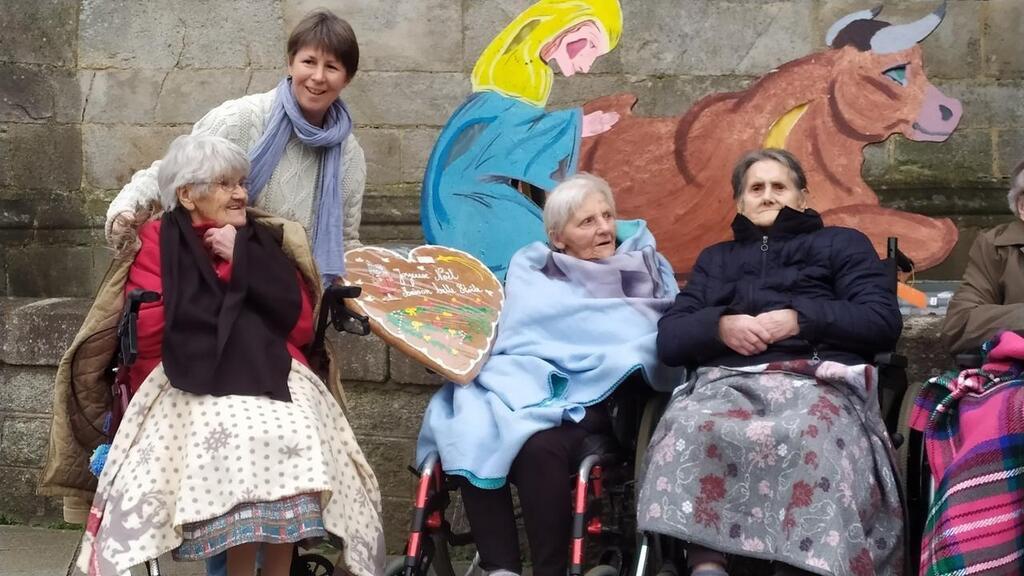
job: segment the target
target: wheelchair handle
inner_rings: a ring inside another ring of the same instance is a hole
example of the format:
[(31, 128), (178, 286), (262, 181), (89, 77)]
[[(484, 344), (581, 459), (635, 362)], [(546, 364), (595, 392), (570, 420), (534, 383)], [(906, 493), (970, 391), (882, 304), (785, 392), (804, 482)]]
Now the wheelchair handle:
[(161, 297), (161, 293), (135, 288), (128, 293), (125, 308), (118, 326), (118, 331), (120, 363), (123, 367), (131, 366), (137, 358), (138, 353), (137, 330), (138, 313), (143, 303), (151, 303), (159, 301)]

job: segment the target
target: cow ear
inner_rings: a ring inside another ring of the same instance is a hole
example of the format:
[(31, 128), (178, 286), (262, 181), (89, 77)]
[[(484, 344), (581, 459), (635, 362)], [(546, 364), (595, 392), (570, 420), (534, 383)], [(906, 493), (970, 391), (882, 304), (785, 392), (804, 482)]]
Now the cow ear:
[(871, 9), (858, 11), (847, 15), (841, 18), (831, 25), (827, 33), (825, 41), (827, 46), (834, 47), (834, 43), (838, 35), (850, 24), (856, 21), (863, 20), (872, 20), (881, 13), (883, 7), (880, 5)]

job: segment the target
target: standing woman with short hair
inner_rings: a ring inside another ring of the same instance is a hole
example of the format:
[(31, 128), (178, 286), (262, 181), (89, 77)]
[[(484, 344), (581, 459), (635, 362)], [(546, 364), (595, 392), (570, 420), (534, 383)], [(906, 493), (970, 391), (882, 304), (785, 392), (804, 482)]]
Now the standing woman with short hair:
[[(230, 100), (211, 110), (193, 126), (192, 134), (209, 134), (223, 137), (246, 150), (253, 166), (247, 185), (249, 204), (304, 225), (312, 242), (314, 255), (325, 284), (344, 273), (344, 250), (359, 246), (359, 227), (366, 172), (364, 153), (352, 132), (353, 122), (346, 106), (339, 96), (358, 71), (359, 49), (354, 31), (346, 21), (324, 9), (308, 13), (294, 28), (287, 42), (288, 75), (271, 91)], [(158, 162), (136, 173), (111, 204), (107, 212), (106, 229), (108, 241), (117, 246), (121, 233), (138, 213), (148, 214), (149, 208), (159, 201)]]

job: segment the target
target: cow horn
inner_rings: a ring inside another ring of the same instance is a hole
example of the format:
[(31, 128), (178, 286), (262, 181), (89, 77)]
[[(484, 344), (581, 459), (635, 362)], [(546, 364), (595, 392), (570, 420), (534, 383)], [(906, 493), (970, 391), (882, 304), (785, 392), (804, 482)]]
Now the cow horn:
[(836, 21), (829, 29), (826, 35), (826, 45), (833, 48), (833, 43), (841, 31), (854, 21), (863, 20), (873, 20), (884, 8), (880, 5), (871, 9), (858, 11), (847, 15)]
[(913, 23), (889, 26), (880, 30), (873, 35), (870, 43), (872, 51), (879, 54), (887, 54), (899, 52), (910, 48), (923, 40), (937, 28), (944, 18), (946, 11), (946, 0), (944, 0), (941, 6), (932, 13)]

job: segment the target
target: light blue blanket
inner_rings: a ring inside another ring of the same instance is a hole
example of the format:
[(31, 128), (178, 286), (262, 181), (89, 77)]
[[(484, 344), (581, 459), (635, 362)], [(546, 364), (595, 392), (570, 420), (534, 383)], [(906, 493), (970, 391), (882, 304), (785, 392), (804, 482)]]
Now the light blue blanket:
[(617, 232), (622, 239), (614, 257), (599, 261), (586, 261), (553, 252), (539, 241), (520, 249), (512, 258), (506, 280), (506, 297), (492, 354), (477, 378), (465, 387), (448, 382), (428, 404), (417, 446), (417, 461), (421, 463), (430, 451), (437, 450), (446, 473), (462, 475), (481, 488), (498, 488), (504, 484), (512, 462), (527, 439), (536, 432), (559, 426), (563, 420), (581, 421), (587, 406), (604, 400), (628, 376), (639, 369), (648, 383), (661, 382), (660, 388), (672, 388), (681, 374), (658, 363), (656, 356), (657, 321), (672, 302), (678, 289), (669, 263), (656, 251), (654, 239), (642, 221), (619, 221)]

